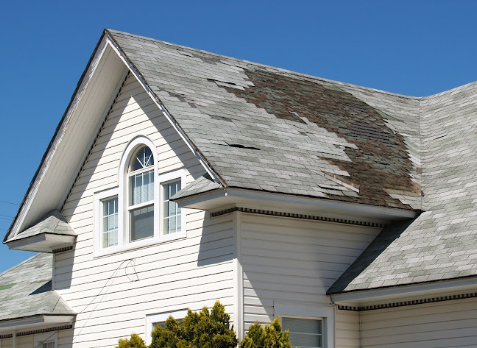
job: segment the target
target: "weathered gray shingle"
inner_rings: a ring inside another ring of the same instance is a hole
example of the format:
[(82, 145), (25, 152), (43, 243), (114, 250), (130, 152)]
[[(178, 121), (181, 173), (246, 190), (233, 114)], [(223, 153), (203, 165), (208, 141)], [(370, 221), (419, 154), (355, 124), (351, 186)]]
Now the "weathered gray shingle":
[(66, 314), (75, 314), (66, 304), (56, 292), (51, 290), (52, 260), (52, 254), (37, 254), (37, 255), (6, 271), (0, 275), (0, 296), (2, 300), (0, 302), (0, 321), (26, 317), (37, 315)]

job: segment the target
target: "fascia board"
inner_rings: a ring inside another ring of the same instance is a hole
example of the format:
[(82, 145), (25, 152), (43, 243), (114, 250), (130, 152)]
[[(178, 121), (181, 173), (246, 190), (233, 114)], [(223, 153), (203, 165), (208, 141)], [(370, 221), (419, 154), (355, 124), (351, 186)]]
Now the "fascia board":
[(261, 209), (277, 209), (289, 212), (293, 211), (304, 214), (309, 213), (319, 213), (331, 216), (337, 216), (348, 219), (355, 218), (355, 219), (364, 218), (383, 222), (404, 219), (416, 218), (417, 214), (415, 211), (401, 209), (371, 206), (362, 204), (337, 201), (329, 199), (324, 199), (307, 197), (278, 193), (274, 193), (227, 187), (229, 188), (218, 189), (192, 196), (178, 199), (175, 201), (182, 207), (209, 210), (221, 208), (226, 205), (231, 205), (251, 207), (257, 206)]
[(11, 333), (13, 330), (17, 332), (34, 330), (42, 327), (54, 325), (68, 324), (72, 324), (76, 316), (75, 314), (65, 314), (61, 315), (55, 314), (52, 315), (48, 314), (41, 314), (20, 318), (8, 319), (0, 321), (0, 333), (5, 334)]
[(467, 277), (465, 278), (439, 281), (415, 284), (365, 290), (359, 290), (329, 295), (334, 303), (339, 305), (356, 306), (385, 303), (392, 301), (404, 301), (419, 298), (423, 298), (433, 296), (440, 296), (450, 294), (461, 294), (470, 291), (477, 292), (477, 277)]
[(73, 246), (76, 238), (76, 236), (70, 235), (63, 235), (52, 233), (42, 233), (34, 236), (30, 236), (25, 238), (8, 241), (6, 243), (9, 248), (13, 250), (19, 250), (41, 252), (46, 252), (50, 253), (57, 249)]
[[(107, 64), (104, 60), (106, 50), (112, 46), (104, 32), (94, 51), (87, 66), (80, 79), (67, 108), (62, 118), (35, 174), (16, 215), (3, 241), (5, 243), (10, 237), (15, 235), (25, 228), (25, 220), (29, 215), (32, 204), (34, 201), (39, 189), (43, 183), (52, 163), (53, 158), (60, 152), (59, 146), (65, 143), (67, 137), (75, 132), (66, 133), (72, 128), (72, 119), (75, 114), (81, 111), (81, 104), (100, 64)], [(69, 190), (67, 188), (58, 199), (57, 206), (51, 208), (60, 209), (64, 199)], [(83, 158), (88, 153), (90, 144), (85, 146), (84, 151), (79, 150)], [(71, 164), (76, 171), (80, 170), (83, 159), (79, 163)], [(94, 134), (90, 134), (91, 138), (87, 142), (91, 143), (94, 139)], [(76, 177), (75, 172), (70, 179), (73, 181)], [(30, 217), (29, 220), (36, 219)], [(98, 112), (96, 116), (102, 113)], [(101, 118), (106, 115), (100, 115)], [(127, 69), (124, 65), (123, 69)]]
[(117, 44), (111, 34), (106, 29), (106, 32), (113, 48), (139, 82), (146, 92), (148, 94), (165, 117), (180, 136), (201, 164), (206, 172), (210, 175), (213, 180), (223, 186), (227, 186), (224, 180), (213, 169), (199, 150), (192, 141), (182, 129), (179, 124), (152, 90), (140, 72), (122, 50), (119, 44)]

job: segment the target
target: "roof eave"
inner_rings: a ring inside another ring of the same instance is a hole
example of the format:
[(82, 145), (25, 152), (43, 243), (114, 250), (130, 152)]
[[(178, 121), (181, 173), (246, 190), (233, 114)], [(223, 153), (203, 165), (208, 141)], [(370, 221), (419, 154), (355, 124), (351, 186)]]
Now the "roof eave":
[(69, 314), (38, 314), (30, 316), (1, 320), (0, 321), (0, 335), (5, 334), (11, 334), (14, 330), (17, 334), (23, 331), (32, 331), (56, 326), (72, 324), (75, 320), (76, 314), (71, 313)]
[(417, 299), (458, 295), (477, 291), (477, 276), (470, 276), (461, 278), (402, 285), (369, 289), (363, 289), (337, 293), (328, 294), (336, 305), (360, 307), (370, 305), (389, 303), (397, 301), (402, 302), (411, 301)]
[(176, 202), (182, 207), (210, 211), (228, 206), (236, 206), (251, 207), (258, 206), (262, 209), (267, 209), (280, 211), (284, 209), (289, 212), (296, 212), (302, 214), (316, 214), (333, 217), (341, 217), (347, 219), (365, 220), (382, 223), (399, 220), (415, 218), (419, 213), (412, 210), (382, 207), (339, 201), (323, 198), (311, 197), (280, 193), (274, 193), (265, 191), (251, 190), (239, 188), (227, 187), (177, 199)]

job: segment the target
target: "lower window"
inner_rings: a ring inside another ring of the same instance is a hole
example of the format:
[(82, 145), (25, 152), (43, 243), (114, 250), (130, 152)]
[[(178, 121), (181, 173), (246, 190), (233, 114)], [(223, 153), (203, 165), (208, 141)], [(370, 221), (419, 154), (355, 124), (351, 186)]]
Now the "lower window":
[(323, 348), (323, 321), (320, 319), (308, 319), (300, 318), (282, 317), (282, 325), (284, 330), (289, 330), (290, 336), (290, 341), (293, 347), (297, 346), (303, 348)]

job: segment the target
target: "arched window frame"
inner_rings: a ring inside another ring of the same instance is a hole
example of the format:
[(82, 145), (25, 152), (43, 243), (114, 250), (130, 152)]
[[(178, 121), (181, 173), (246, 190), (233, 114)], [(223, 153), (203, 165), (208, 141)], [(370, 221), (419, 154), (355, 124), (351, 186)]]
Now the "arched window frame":
[(133, 139), (128, 145), (122, 157), (119, 169), (119, 191), (118, 202), (119, 210), (118, 223), (119, 231), (122, 231), (119, 243), (119, 247), (129, 244), (134, 245), (139, 245), (144, 243), (148, 243), (151, 238), (140, 239), (136, 241), (130, 241), (130, 234), (131, 232), (129, 227), (130, 223), (129, 212), (129, 196), (130, 192), (129, 183), (129, 168), (134, 155), (139, 148), (146, 145), (151, 151), (153, 157), (154, 183), (154, 198), (153, 202), (154, 210), (154, 229), (152, 239), (158, 239), (160, 231), (158, 221), (159, 223), (159, 187), (157, 161), (158, 157), (156, 148), (153, 142), (147, 138), (142, 136), (140, 136)]

